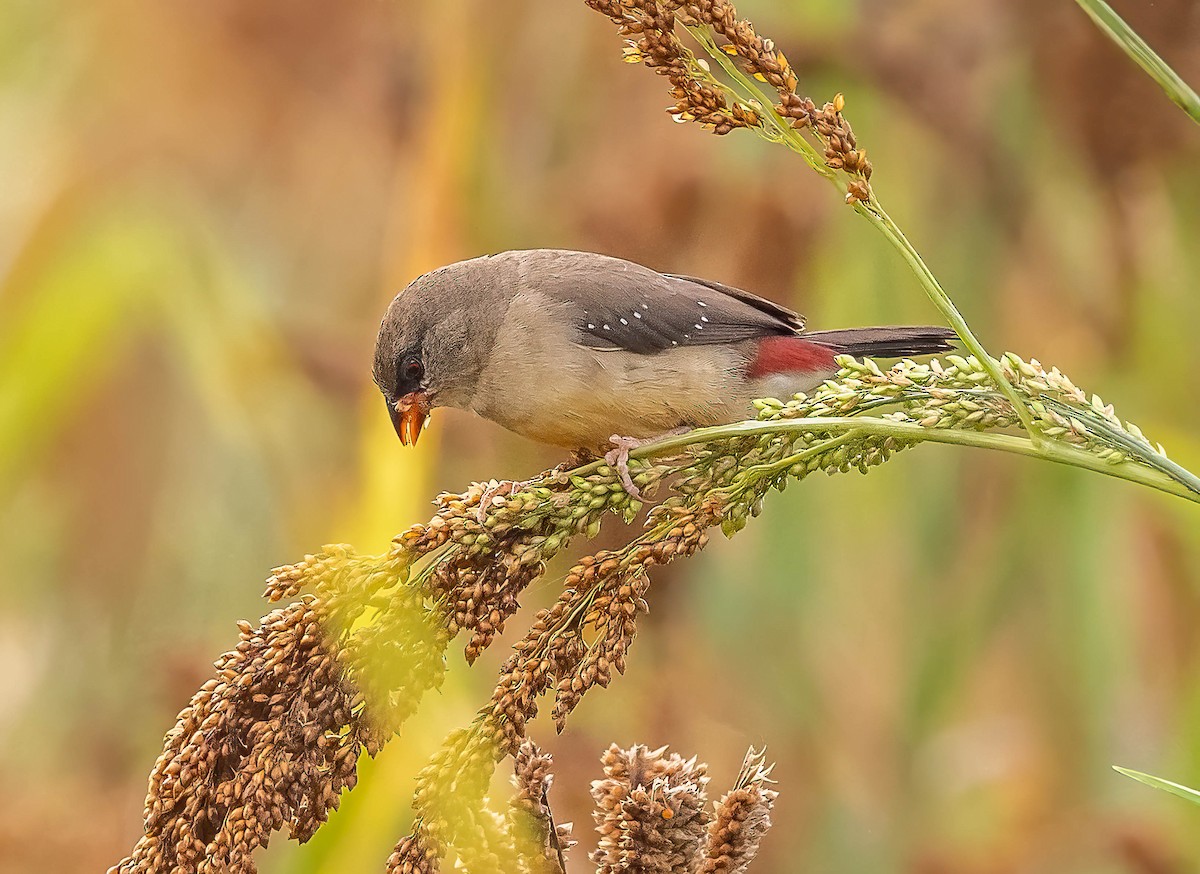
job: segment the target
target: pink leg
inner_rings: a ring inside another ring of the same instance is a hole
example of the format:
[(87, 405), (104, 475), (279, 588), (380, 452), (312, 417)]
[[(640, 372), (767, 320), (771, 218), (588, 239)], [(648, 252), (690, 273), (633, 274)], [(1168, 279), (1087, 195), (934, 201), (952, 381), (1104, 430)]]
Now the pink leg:
[[(477, 520), (482, 524), (486, 519), (488, 512), (491, 508), (493, 498), (504, 495), (510, 495), (522, 489), (540, 478), (536, 477), (526, 481), (502, 480), (486, 488), (480, 498), (477, 508)], [(582, 451), (572, 452), (568, 459), (553, 468), (552, 472), (558, 473), (569, 470), (593, 459), (592, 454)]]
[(639, 501), (641, 497), (640, 491), (633, 482), (628, 468), (629, 454), (631, 450), (640, 447), (644, 441), (614, 434), (610, 438), (610, 442), (616, 447), (605, 454), (604, 459), (611, 466), (617, 470), (624, 488), (631, 498)]
[(483, 524), (492, 505), (492, 500), (497, 496), (510, 494), (524, 486), (524, 482), (509, 480), (502, 480), (485, 489), (479, 500), (476, 517), (479, 523)]
[(616, 447), (604, 455), (604, 460), (618, 472), (623, 486), (633, 500), (641, 500), (640, 489), (633, 483), (628, 467), (629, 455), (630, 451), (665, 437), (678, 435), (693, 430), (688, 426), (681, 426), (649, 439), (640, 439), (627, 437), (615, 434), (610, 437), (610, 442)]

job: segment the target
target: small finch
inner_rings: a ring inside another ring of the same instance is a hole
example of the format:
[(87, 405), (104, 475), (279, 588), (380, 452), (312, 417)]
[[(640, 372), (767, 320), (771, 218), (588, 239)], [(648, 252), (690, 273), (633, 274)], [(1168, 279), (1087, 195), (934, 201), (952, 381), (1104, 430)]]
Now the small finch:
[(441, 405), (471, 410), (526, 438), (574, 450), (602, 450), (614, 443), (625, 486), (631, 487), (625, 463), (629, 447), (669, 432), (742, 420), (754, 416), (753, 399), (764, 397), (786, 398), (812, 389), (836, 373), (836, 355), (891, 357), (927, 354), (951, 349), (952, 330), (933, 326), (804, 331), (804, 318), (779, 304), (711, 280), (661, 273), (628, 261), (592, 253), (541, 249), (508, 252), (454, 263), (416, 279), (392, 301), (382, 322), (375, 353), (374, 374), (401, 442), (415, 445), (430, 410)]

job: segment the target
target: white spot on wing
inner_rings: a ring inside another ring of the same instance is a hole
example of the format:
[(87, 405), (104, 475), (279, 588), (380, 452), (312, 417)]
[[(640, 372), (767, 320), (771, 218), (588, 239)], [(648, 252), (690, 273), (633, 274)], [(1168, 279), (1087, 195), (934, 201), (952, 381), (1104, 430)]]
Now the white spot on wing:
[(701, 318), (701, 322), (707, 323), (709, 321), (706, 316), (702, 316)]
[(592, 323), (588, 323), (587, 328), (590, 330), (594, 330), (596, 325)]
[(619, 322), (623, 325), (628, 325), (628, 321), (624, 318), (620, 318)]
[(697, 301), (700, 307), (707, 307), (706, 303), (702, 301)]
[(603, 327), (603, 330), (611, 330), (610, 325), (606, 324), (605, 324), (601, 327)]
[(634, 317), (640, 319), (642, 318), (642, 314), (638, 311), (635, 310), (633, 313)]

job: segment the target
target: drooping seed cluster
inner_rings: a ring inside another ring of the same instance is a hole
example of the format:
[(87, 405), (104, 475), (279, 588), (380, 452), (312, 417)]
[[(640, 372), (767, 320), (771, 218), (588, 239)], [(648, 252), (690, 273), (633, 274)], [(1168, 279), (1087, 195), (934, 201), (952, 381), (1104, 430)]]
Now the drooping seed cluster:
[[(488, 859), (504, 855), (504, 835), (476, 821), (496, 761), (517, 754), (527, 739), (526, 724), (538, 714), (540, 696), (555, 688), (554, 720), (561, 729), (569, 713), (591, 687), (609, 684), (615, 671), (624, 672), (626, 653), (636, 632), (636, 616), (649, 609), (644, 597), (649, 584), (647, 568), (695, 553), (708, 541), (707, 530), (721, 518), (720, 501), (702, 501), (693, 509), (673, 499), (652, 509), (646, 523), (648, 532), (621, 550), (585, 557), (567, 574), (564, 590), (553, 606), (539, 611), (526, 637), (514, 644), (514, 651), (503, 666), (490, 704), (482, 708), (471, 728), (453, 732), (420, 775), (413, 803), (425, 833), (445, 847), (452, 847), (461, 860), (466, 855)], [(577, 493), (613, 495), (605, 484), (617, 474), (603, 464), (591, 476), (572, 478)], [(661, 473), (644, 469), (637, 474), (653, 480)]]
[(418, 586), (408, 586), (409, 569), (415, 554), (400, 549), (382, 557), (360, 556), (345, 546), (332, 546), (293, 565), (277, 569), (268, 582), (266, 596), (270, 601), (299, 596), (299, 600), (271, 612), (256, 625), (239, 622), (240, 643), (216, 662), (216, 672), (181, 713), (151, 774), (145, 814), (145, 835), (114, 872), (254, 872), (252, 853), (285, 827), (296, 840), (307, 840), (339, 804), (342, 791), (354, 787), (358, 756), (376, 754), (416, 706), (425, 691), (440, 684), (444, 671), (444, 650), (451, 635)]
[(716, 815), (708, 828), (703, 861), (697, 870), (699, 874), (739, 874), (745, 870), (757, 855), (762, 838), (771, 826), (770, 814), (778, 793), (770, 787), (769, 775), (773, 767), (765, 765), (765, 749), (758, 751), (751, 748), (747, 753), (734, 787), (716, 804)]
[[(425, 847), (437, 847), (441, 857), (452, 851), (462, 868), (472, 871), (513, 871), (520, 874), (527, 845), (519, 840), (508, 819), (493, 810), (488, 804), (488, 788), (496, 766), (508, 753), (503, 747), (504, 734), (486, 717), (479, 717), (468, 727), (453, 731), (417, 777), (413, 805), (418, 815), (414, 833)], [(398, 852), (406, 845), (404, 840), (397, 847)]]
[(480, 566), (473, 556), (460, 556), (438, 564), (432, 578), (451, 606), (449, 621), (453, 630), (466, 629), (472, 633), (464, 650), (467, 662), (472, 665), (478, 656), (504, 628), (505, 623), (519, 608), (518, 596), (532, 580), (540, 576), (545, 568), (541, 561), (528, 565), (522, 563), (501, 547), (495, 555), (496, 559)]
[[(518, 606), (517, 595), (544, 571), (544, 563), (576, 533), (596, 534), (604, 514), (614, 512), (631, 519), (640, 506), (623, 491), (614, 470), (602, 465), (584, 477), (546, 476), (535, 488), (497, 497), (480, 519), (479, 500), (493, 491), (478, 483), (462, 495), (441, 495), (433, 520), (407, 530), (384, 557), (359, 556), (346, 546), (333, 546), (274, 572), (265, 591), (268, 600), (301, 599), (267, 616), (259, 627), (241, 624), (242, 643), (218, 663), (218, 675), (199, 692), (170, 735), (153, 776), (147, 804), (146, 833), (119, 871), (253, 871), (252, 851), (285, 825), (296, 838), (306, 839), (337, 804), (342, 790), (353, 785), (358, 754), (374, 755), (444, 676), (446, 644), (461, 630), (469, 631), (468, 660), (484, 649)], [(422, 866), (443, 851), (435, 828), (427, 828), (419, 841), (410, 841), (397, 859)], [(460, 751), (490, 775), (498, 755), (491, 740)], [(666, 468), (636, 463), (636, 482), (651, 494)], [(429, 560), (413, 573), (422, 556)]]
[(527, 740), (522, 744), (514, 758), (514, 784), (517, 790), (510, 801), (509, 818), (512, 829), (519, 843), (524, 843), (528, 848), (520, 854), (528, 863), (530, 874), (565, 874), (565, 855), (576, 843), (572, 838), (572, 827), (571, 823), (555, 824), (549, 801), (549, 791), (553, 782), (552, 757)]
[[(446, 630), (452, 637), (463, 629), (471, 633), (464, 651), (469, 664), (503, 631), (506, 622), (519, 608), (519, 596), (531, 582), (543, 575), (546, 563), (576, 535), (596, 536), (605, 514), (617, 513), (630, 522), (642, 506), (625, 492), (614, 469), (604, 465), (585, 477), (550, 476), (547, 484), (500, 488), (500, 483), (475, 484), (462, 495), (443, 494), (438, 497), (439, 512), (427, 526), (417, 526), (396, 539), (400, 547), (426, 554), (449, 542), (454, 548), (434, 564), (429, 578), (427, 594), (447, 606)], [(639, 471), (633, 480), (644, 493), (652, 493), (666, 470), (660, 467), (634, 465)], [(488, 502), (481, 519), (479, 502), (487, 496)]]
[[(625, 673), (626, 656), (636, 634), (636, 617), (649, 611), (646, 595), (650, 584), (649, 569), (695, 553), (709, 542), (708, 530), (721, 518), (722, 508), (720, 500), (701, 500), (693, 507), (673, 498), (651, 510), (645, 522), (649, 532), (618, 552), (602, 552), (581, 559), (565, 576), (563, 596), (540, 620), (548, 623), (556, 682), (553, 718), (559, 731), (584, 694), (595, 686), (608, 687), (614, 672)], [(535, 654), (539, 649), (532, 634), (540, 627), (537, 620), (523, 643)], [(524, 652), (518, 643), (517, 653)]]
[(645, 597), (649, 584), (648, 568), (693, 554), (708, 542), (707, 529), (720, 519), (720, 502), (704, 502), (694, 510), (672, 498), (652, 509), (645, 523), (649, 531), (619, 551), (604, 551), (583, 558), (566, 574), (563, 592), (551, 607), (540, 610), (526, 636), (515, 644), (513, 653), (502, 667), (488, 712), (505, 733), (507, 748), (515, 750), (524, 738), (526, 723), (538, 714), (538, 697), (552, 687), (556, 690), (553, 717), (560, 732), (569, 714), (589, 689), (610, 684), (614, 672), (624, 673), (627, 653), (636, 633), (636, 616), (649, 610)]
[(617, 24), (619, 34), (626, 38), (625, 59), (632, 63), (643, 62), (657, 74), (665, 76), (671, 83), (670, 93), (677, 102), (669, 110), (678, 121), (694, 121), (721, 136), (736, 128), (756, 126), (761, 122), (753, 109), (739, 101), (729, 101), (723, 89), (696, 75), (695, 60), (684, 47), (675, 33), (675, 16), (680, 4), (666, 0), (584, 0), (589, 7), (607, 16)]
[(359, 749), (375, 741), (359, 718), (365, 700), (348, 679), (325, 639), (323, 610), (319, 600), (310, 596), (267, 615), (257, 629), (240, 622), (240, 644), (217, 661), (217, 676), (207, 682), (182, 711), (151, 774), (145, 812), (145, 834), (114, 872), (253, 872), (252, 851), (267, 844), (273, 832), (286, 827), (297, 841), (309, 838), (338, 805), (342, 791), (354, 786)]
[(869, 183), (873, 170), (864, 150), (858, 149), (856, 137), (842, 113), (846, 101), (840, 94), (818, 110), (813, 100), (796, 94), (797, 77), (782, 51), (778, 50), (773, 41), (759, 36), (749, 21), (739, 18), (735, 6), (726, 0), (698, 0), (683, 7), (690, 17), (709, 27), (728, 42), (721, 49), (740, 58), (754, 77), (769, 84), (777, 92), (780, 102), (775, 108), (779, 115), (790, 120), (793, 128), (801, 131), (810, 127), (823, 144), (826, 163), (831, 169), (842, 170), (852, 177), (849, 187), (849, 199), (867, 201), (871, 197)]
[(441, 847), (431, 840), (419, 823), (415, 830), (399, 842), (388, 859), (385, 868), (385, 874), (435, 874), (439, 869), (439, 859), (443, 851)]
[(677, 24), (708, 29), (725, 42), (707, 44), (713, 49), (735, 57), (753, 77), (773, 87), (780, 101), (772, 110), (796, 131), (811, 130), (822, 146), (827, 167), (849, 174), (847, 202), (868, 202), (871, 197), (870, 180), (873, 168), (842, 113), (846, 101), (840, 94), (819, 109), (812, 99), (797, 94), (798, 78), (783, 52), (770, 40), (759, 35), (750, 22), (740, 17), (733, 3), (724, 0), (584, 0), (588, 6), (615, 21), (620, 35), (626, 37), (625, 60), (632, 63), (640, 62), (670, 80), (676, 104), (667, 110), (679, 121), (693, 121), (721, 136), (737, 128), (750, 128), (769, 138), (777, 137), (764, 123), (762, 106), (751, 97), (749, 104), (713, 75), (707, 62), (697, 58), (683, 46), (675, 30)]

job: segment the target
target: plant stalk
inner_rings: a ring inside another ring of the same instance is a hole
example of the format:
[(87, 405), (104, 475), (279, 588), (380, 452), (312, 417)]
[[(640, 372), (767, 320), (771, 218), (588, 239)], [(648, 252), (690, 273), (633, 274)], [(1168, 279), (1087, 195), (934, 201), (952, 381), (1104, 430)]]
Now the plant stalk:
[(1200, 124), (1200, 96), (1103, 0), (1077, 0), (1078, 4), (1101, 30), (1159, 85), (1169, 98), (1196, 122)]
[[(950, 429), (925, 428), (917, 424), (872, 417), (815, 417), (766, 421), (752, 420), (697, 429), (645, 444), (631, 451), (630, 458), (648, 458), (669, 455), (688, 446), (720, 440), (795, 432), (818, 433), (838, 433), (858, 431), (865, 435), (890, 436), (907, 443), (931, 442), (988, 449), (1040, 459), (1087, 470), (1148, 487), (1200, 504), (1200, 494), (1159, 471), (1135, 462), (1110, 463), (1090, 453), (1059, 441), (1043, 440), (1039, 444), (1027, 438), (1008, 434)], [(599, 468), (603, 461), (596, 461), (572, 471), (575, 475), (586, 475)]]

